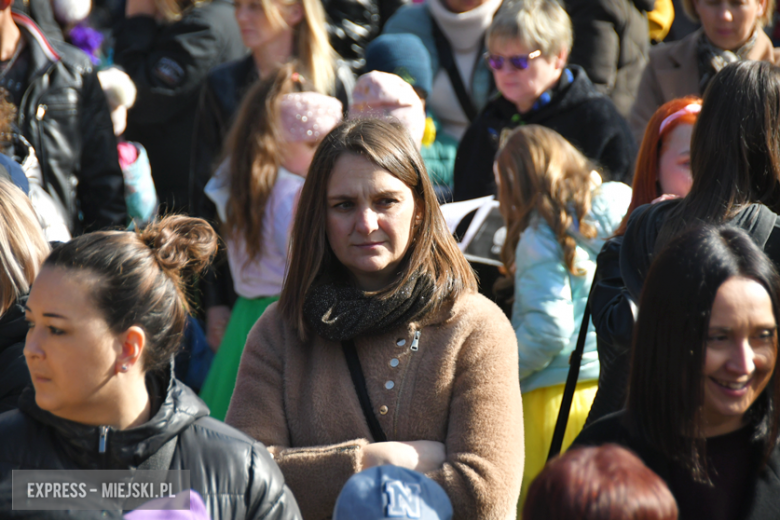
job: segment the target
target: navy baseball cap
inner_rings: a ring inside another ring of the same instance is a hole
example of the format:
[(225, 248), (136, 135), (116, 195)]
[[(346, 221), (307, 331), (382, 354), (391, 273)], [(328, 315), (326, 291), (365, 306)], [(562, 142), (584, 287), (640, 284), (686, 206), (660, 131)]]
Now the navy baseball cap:
[(352, 476), (347, 482), (338, 497), (332, 520), (373, 520), (396, 519), (434, 520), (451, 520), (453, 513), (451, 502), (443, 489), (439, 484), (422, 474), (408, 469), (389, 465), (385, 465), (368, 469)]

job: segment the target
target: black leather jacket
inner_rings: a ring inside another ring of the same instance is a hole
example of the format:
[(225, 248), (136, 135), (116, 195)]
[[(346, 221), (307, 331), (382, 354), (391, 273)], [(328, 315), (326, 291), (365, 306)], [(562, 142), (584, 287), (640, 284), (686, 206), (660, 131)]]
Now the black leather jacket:
[(28, 327), (26, 322), (23, 308), (27, 300), (27, 295), (24, 295), (13, 304), (0, 318), (0, 413), (16, 408), (19, 397), (23, 389), (30, 384), (30, 377), (23, 351)]
[[(154, 388), (167, 389), (159, 400), (156, 413), (148, 422), (140, 426), (120, 431), (107, 429), (105, 453), (99, 451), (101, 427), (84, 425), (56, 417), (36, 406), (34, 390), (30, 387), (23, 392), (19, 402), (19, 409), (0, 415), (0, 488), (7, 488), (13, 469), (127, 469), (138, 466), (174, 436), (178, 436), (170, 466), (171, 470), (190, 470), (190, 487), (200, 493), (205, 502), (210, 518), (223, 520), (232, 519), (296, 520), (301, 518), (297, 503), (285, 483), (281, 472), (264, 446), (235, 429), (208, 416), (208, 408), (190, 389), (174, 378), (166, 376), (148, 377), (150, 394), (154, 395)], [(0, 500), (2, 506), (10, 505), (4, 500)]]
[(117, 147), (108, 105), (91, 62), (83, 52), (65, 43), (48, 41), (38, 27), (26, 16), (13, 13), (13, 19), (23, 34), (30, 49), (29, 79), (18, 112), (17, 124), (36, 151), (41, 165), (44, 187), (64, 214), (69, 217), (69, 226), (72, 233), (78, 233), (84, 230), (126, 225), (127, 216), (124, 195), (124, 179), (118, 162)]

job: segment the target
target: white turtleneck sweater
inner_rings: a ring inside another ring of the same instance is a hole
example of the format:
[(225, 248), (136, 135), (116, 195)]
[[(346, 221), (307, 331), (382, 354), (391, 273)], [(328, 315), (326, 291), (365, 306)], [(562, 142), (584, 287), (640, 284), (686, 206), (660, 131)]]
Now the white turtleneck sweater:
[[(454, 59), (467, 92), (471, 92), (471, 81), (478, 54), (482, 50), (484, 34), (491, 23), (496, 12), (501, 5), (502, 0), (488, 0), (479, 7), (463, 13), (452, 13), (443, 4), (443, 0), (426, 0), (431, 15), (436, 21), (449, 42), (453, 52)], [(459, 140), (465, 132), (469, 125), (468, 119), (460, 105), (446, 70), (441, 67), (434, 78), (431, 93), (426, 103), (439, 118), (444, 132)]]

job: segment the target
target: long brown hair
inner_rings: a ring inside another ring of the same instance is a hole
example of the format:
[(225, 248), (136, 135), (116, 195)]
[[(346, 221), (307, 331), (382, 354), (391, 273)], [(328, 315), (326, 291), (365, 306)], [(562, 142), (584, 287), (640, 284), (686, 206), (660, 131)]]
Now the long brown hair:
[(280, 306), (285, 317), (299, 332), (302, 339), (308, 335), (303, 315), (304, 300), (311, 287), (322, 274), (330, 272), (340, 265), (329, 244), (326, 233), (327, 211), (327, 186), (336, 161), (344, 154), (353, 154), (363, 157), (403, 181), (412, 190), (417, 208), (422, 207), (422, 220), (413, 230), (407, 258), (402, 265), (402, 271), (395, 281), (374, 295), (378, 298), (388, 298), (407, 283), (416, 272), (431, 275), (435, 288), (426, 312), (436, 312), (446, 302), (455, 298), (463, 292), (476, 290), (476, 279), (470, 266), (447, 228), (420, 154), (403, 126), (399, 123), (373, 119), (359, 119), (343, 122), (328, 134), (315, 153), (300, 199), (292, 233), (290, 263), (280, 300)]
[[(311, 83), (314, 90), (323, 94), (334, 95), (336, 82), (336, 66), (338, 55), (330, 44), (327, 29), (327, 18), (322, 2), (318, 0), (277, 0), (283, 6), (290, 6), (300, 3), (303, 14), (301, 20), (294, 28), (294, 40), (293, 55), (298, 61), (299, 71), (304, 74)], [(264, 11), (270, 22), (278, 28), (285, 28), (286, 24), (279, 9), (273, 0), (260, 0)]]
[(632, 199), (625, 216), (615, 235), (622, 236), (625, 232), (629, 218), (633, 211), (641, 205), (648, 204), (661, 195), (658, 174), (659, 158), (661, 154), (665, 136), (669, 135), (680, 124), (694, 124), (698, 117), (698, 113), (686, 113), (669, 123), (661, 133), (660, 128), (666, 118), (692, 104), (701, 104), (702, 100), (697, 96), (688, 96), (672, 100), (659, 107), (649, 121), (647, 125), (637, 158), (635, 172), (632, 187)]
[(303, 90), (302, 82), (295, 72), (295, 64), (286, 64), (274, 75), (254, 85), (246, 95), (238, 111), (237, 118), (227, 137), (225, 151), (228, 158), (230, 170), (230, 194), (223, 231), (227, 238), (243, 234), (249, 261), (258, 258), (261, 252), (265, 207), (277, 177), (277, 172), (282, 160), (282, 153), (279, 146), (282, 134), (278, 124), (280, 117), (279, 101), (284, 94)]
[(567, 269), (574, 275), (582, 275), (575, 267), (576, 241), (568, 232), (575, 219), (579, 226), (579, 233), (590, 239), (596, 236), (597, 230), (583, 220), (591, 208), (590, 172), (594, 169), (588, 160), (557, 132), (538, 125), (528, 125), (517, 128), (507, 136), (497, 156), (498, 188), (498, 198), (502, 215), (507, 225), (507, 236), (501, 251), (501, 258), (509, 273), (514, 272), (516, 248), (522, 233), (528, 226), (535, 210), (549, 224), (562, 248)]

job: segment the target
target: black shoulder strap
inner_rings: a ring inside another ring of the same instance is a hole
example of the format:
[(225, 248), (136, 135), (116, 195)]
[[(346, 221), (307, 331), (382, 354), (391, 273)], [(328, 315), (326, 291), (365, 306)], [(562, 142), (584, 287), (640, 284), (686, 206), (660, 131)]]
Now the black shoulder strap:
[(753, 227), (753, 229), (749, 230), (753, 239), (763, 250), (766, 246), (768, 240), (774, 229), (778, 216), (770, 209), (766, 205), (761, 204), (758, 211), (758, 215)]
[(565, 386), (560, 409), (556, 423), (548, 456), (548, 461), (560, 453), (569, 417), (572, 401), (579, 375), (581, 362), (590, 321), (590, 293), (583, 313), (583, 317), (576, 346), (569, 359), (570, 367)]
[(449, 43), (435, 19), (431, 16), (432, 33), (441, 66), (445, 69), (450, 79), (451, 84), (461, 107), (471, 123), (477, 117), (477, 111), (463, 83), (461, 76), (454, 59), (451, 47)]
[(350, 373), (362, 410), (375, 442), (386, 442), (387, 438), (381, 427), (378, 420), (374, 414), (368, 393), (365, 379), (353, 340), (346, 340), (342, 342), (342, 348)]

